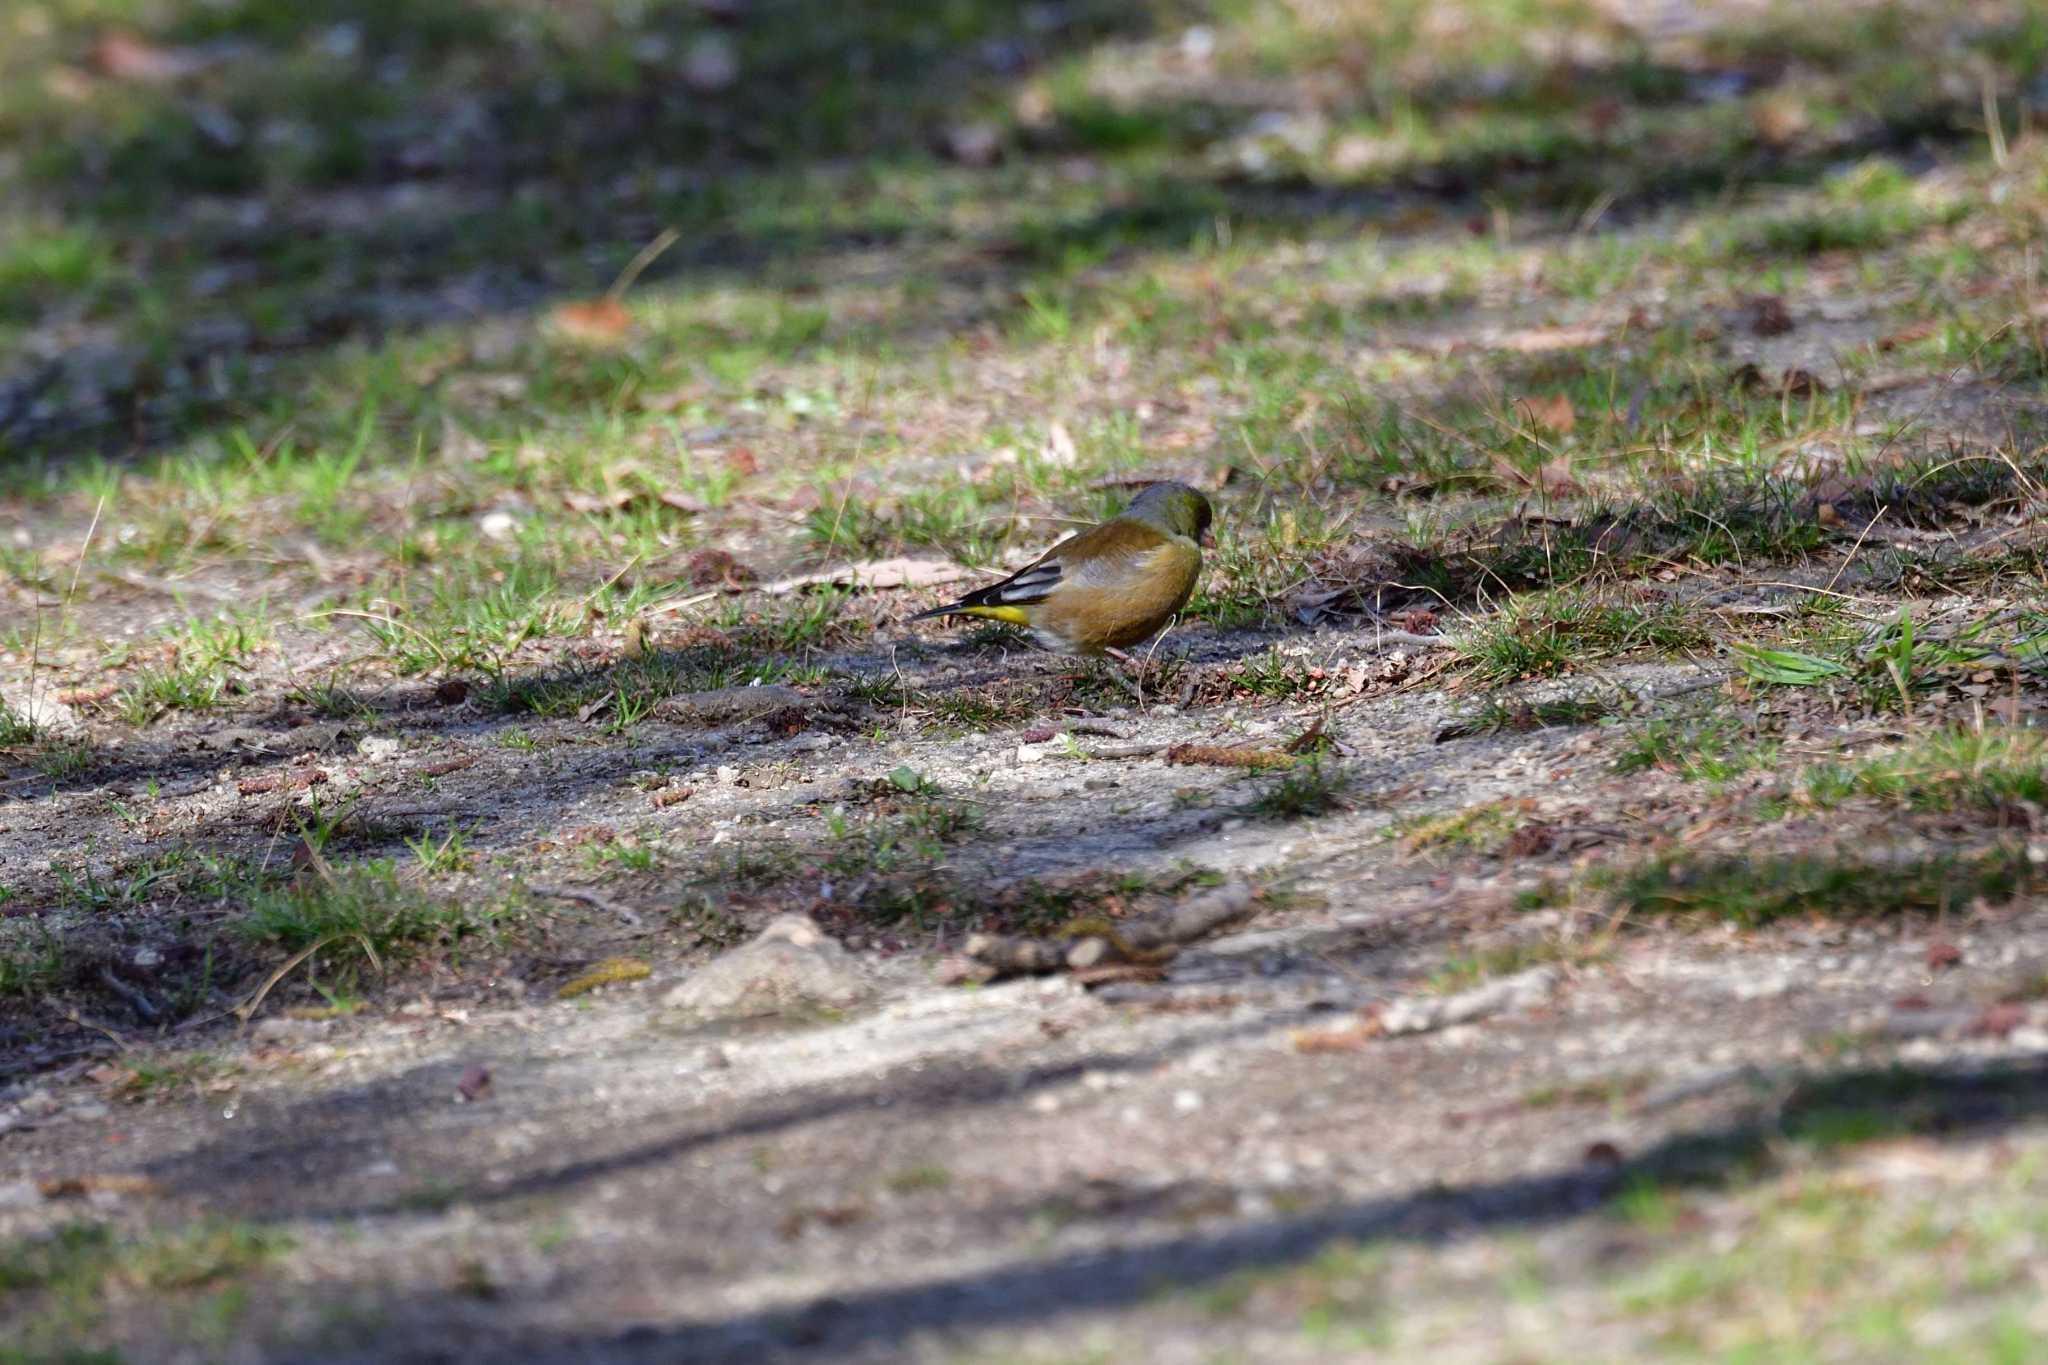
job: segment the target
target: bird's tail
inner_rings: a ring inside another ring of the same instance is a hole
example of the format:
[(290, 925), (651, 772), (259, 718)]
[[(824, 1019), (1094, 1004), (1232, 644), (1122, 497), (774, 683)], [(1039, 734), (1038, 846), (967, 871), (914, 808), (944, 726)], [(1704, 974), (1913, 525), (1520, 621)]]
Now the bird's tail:
[(1004, 605), (990, 605), (978, 600), (984, 594), (978, 593), (958, 601), (917, 614), (907, 619), (908, 622), (958, 615), (1001, 622), (1013, 625), (1029, 625), (1029, 616), (1021, 608)]

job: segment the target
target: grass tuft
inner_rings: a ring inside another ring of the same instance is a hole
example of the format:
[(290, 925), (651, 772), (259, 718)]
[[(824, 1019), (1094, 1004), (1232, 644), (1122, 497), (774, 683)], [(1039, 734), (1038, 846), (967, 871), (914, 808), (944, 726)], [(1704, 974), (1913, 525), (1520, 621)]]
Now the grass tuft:
[(1645, 916), (1685, 916), (1715, 919), (1750, 929), (1793, 917), (1862, 918), (1910, 913), (1959, 913), (1980, 899), (2000, 904), (2040, 882), (2023, 849), (2001, 846), (1984, 853), (1884, 861), (1862, 860), (1829, 854), (1727, 858), (1662, 857), (1622, 874), (1613, 882), (1613, 898), (1622, 912)]

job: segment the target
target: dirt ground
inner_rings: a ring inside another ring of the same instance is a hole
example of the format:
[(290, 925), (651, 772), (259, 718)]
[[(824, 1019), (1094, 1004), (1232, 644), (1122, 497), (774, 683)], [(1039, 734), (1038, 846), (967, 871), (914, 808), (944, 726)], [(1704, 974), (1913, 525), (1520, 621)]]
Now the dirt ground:
[[(738, 5), (112, 6), (62, 0), (1, 23), (0, 370), (0, 1364), (17, 1361), (2030, 1361), (2048, 1358), (2048, 604), (2040, 561), (2048, 466), (2044, 29), (2030, 5), (1533, 4), (859, 7)], [(1219, 529), (1195, 598), (1137, 669), (1045, 655), (1011, 632), (905, 622), (1166, 476), (1203, 489)]]

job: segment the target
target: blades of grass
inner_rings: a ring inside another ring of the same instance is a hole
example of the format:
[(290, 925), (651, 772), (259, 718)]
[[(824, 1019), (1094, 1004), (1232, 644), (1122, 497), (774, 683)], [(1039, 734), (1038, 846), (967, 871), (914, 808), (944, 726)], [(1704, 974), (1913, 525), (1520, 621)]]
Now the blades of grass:
[(1838, 661), (1797, 651), (1774, 649), (1737, 642), (1731, 648), (1742, 671), (1752, 680), (1773, 685), (1800, 687), (1816, 686), (1827, 679), (1845, 674), (1846, 666)]

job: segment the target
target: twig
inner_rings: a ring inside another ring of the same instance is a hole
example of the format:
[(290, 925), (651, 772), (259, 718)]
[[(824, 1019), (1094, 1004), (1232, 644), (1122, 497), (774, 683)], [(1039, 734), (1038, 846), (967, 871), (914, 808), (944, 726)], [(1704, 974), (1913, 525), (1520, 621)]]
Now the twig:
[(161, 1018), (160, 1011), (144, 992), (122, 980), (108, 966), (102, 965), (97, 976), (106, 987), (124, 1000), (144, 1024), (154, 1024)]
[(645, 923), (638, 913), (594, 891), (582, 888), (549, 886), (528, 883), (526, 891), (541, 897), (567, 900), (587, 904), (617, 918), (630, 927), (642, 928)]
[(1376, 628), (1374, 634), (1375, 645), (1392, 644), (1409, 644), (1434, 648), (1455, 649), (1461, 647), (1460, 637), (1438, 634), (1419, 634), (1403, 630)]
[(217, 602), (241, 602), (249, 595), (241, 589), (221, 589), (200, 583), (182, 583), (125, 570), (103, 570), (100, 577), (145, 591), (173, 597), (194, 596)]
[(1063, 969), (1081, 971), (1116, 964), (1158, 965), (1171, 959), (1181, 947), (1252, 914), (1258, 904), (1249, 885), (1234, 882), (1196, 896), (1166, 911), (1119, 922), (1093, 916), (1077, 919), (1058, 937), (972, 935), (964, 946), (965, 955), (999, 975), (1047, 973)]
[(621, 272), (606, 292), (606, 297), (617, 302), (637, 279), (642, 272), (679, 240), (681, 234), (675, 227), (667, 227), (636, 255)]
[(271, 990), (295, 968), (325, 947), (347, 938), (355, 938), (362, 946), (374, 967), (381, 972), (381, 961), (369, 939), (362, 934), (331, 934), (322, 937), (295, 954), (273, 972), (248, 1000), (230, 1011), (239, 1018), (237, 1035), (245, 1031), (251, 1019)]
[(109, 1026), (83, 1017), (76, 1008), (68, 1008), (64, 1015), (76, 1026), (100, 1033), (113, 1042), (120, 1051), (127, 1052), (130, 1047), (130, 1042), (117, 1031)]

